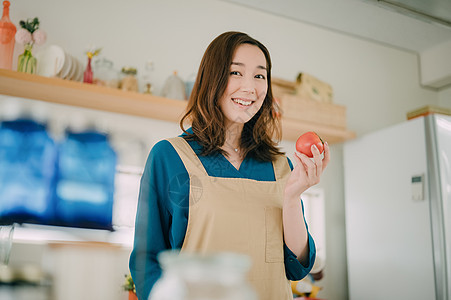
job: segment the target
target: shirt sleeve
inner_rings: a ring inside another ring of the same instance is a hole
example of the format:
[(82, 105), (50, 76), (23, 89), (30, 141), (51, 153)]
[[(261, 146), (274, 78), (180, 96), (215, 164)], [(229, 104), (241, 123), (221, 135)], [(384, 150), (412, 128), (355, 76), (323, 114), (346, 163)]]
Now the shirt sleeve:
[[(309, 249), (308, 258), (309, 256), (307, 265), (303, 265), (297, 258), (295, 254), (287, 247), (284, 242), (284, 256), (285, 270), (287, 278), (288, 279), (293, 281), (300, 280), (306, 276), (310, 272), (313, 267), (315, 261), (316, 255), (316, 249), (314, 241), (312, 237), (308, 231), (308, 226), (306, 222), (306, 227), (308, 234), (308, 245)], [(293, 165), (288, 157), (288, 161), (291, 169), (293, 169)], [(304, 207), (301, 199), (302, 211), (304, 211)], [(304, 216), (304, 223), (306, 221)]]
[(152, 149), (148, 157), (141, 179), (135, 227), (134, 245), (130, 257), (129, 266), (131, 274), (135, 284), (137, 294), (139, 299), (148, 299), (149, 294), (154, 284), (160, 277), (162, 272), (157, 259), (158, 252), (171, 248), (169, 239), (171, 224), (171, 215), (168, 210), (167, 195), (170, 173), (170, 164), (171, 158), (168, 154), (173, 147), (166, 141), (160, 141)]

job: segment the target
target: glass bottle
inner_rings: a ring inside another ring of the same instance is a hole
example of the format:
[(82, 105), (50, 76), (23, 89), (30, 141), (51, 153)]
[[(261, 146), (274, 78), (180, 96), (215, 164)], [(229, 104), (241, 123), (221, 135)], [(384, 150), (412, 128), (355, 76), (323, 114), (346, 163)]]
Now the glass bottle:
[(113, 62), (107, 59), (103, 58), (98, 60), (94, 62), (94, 71), (93, 69), (94, 76), (93, 83), (99, 85), (115, 88), (118, 88), (119, 84), (119, 73), (113, 67)]
[(120, 84), (120, 89), (125, 91), (129, 91), (138, 92), (139, 90), (137, 77), (136, 79), (137, 72), (136, 68), (130, 67), (123, 67), (121, 71), (122, 75), (122, 78)]
[(144, 75), (142, 76), (144, 84), (143, 90), (144, 90), (143, 94), (149, 94), (149, 95), (153, 94), (153, 89), (152, 82), (153, 82), (152, 78), (152, 74), (154, 69), (154, 65), (153, 61), (150, 61), (150, 60), (145, 63)]
[(150, 82), (148, 82), (144, 85), (146, 85), (146, 91), (145, 89), (144, 94), (150, 94), (151, 96), (152, 92), (152, 86)]
[(91, 65), (91, 60), (92, 60), (89, 56), (88, 58), (88, 62), (86, 68), (84, 72), (83, 82), (86, 83), (93, 83), (93, 73)]
[(10, 2), (6, 0), (3, 3), (3, 13), (2, 17), (0, 21), (0, 68), (7, 69), (12, 69), (12, 63), (15, 41), (15, 34), (17, 30), (15, 25), (11, 21), (9, 17), (9, 10)]
[(157, 281), (152, 290), (149, 299), (156, 300), (168, 300), (172, 299), (187, 300), (201, 300), (205, 299), (214, 300), (257, 300), (257, 295), (246, 280), (246, 276), (251, 264), (250, 258), (244, 255), (232, 253), (221, 253), (206, 255), (192, 254), (175, 250), (170, 250), (159, 253), (158, 259), (163, 271), (162, 277)]
[(19, 55), (18, 60), (18, 65), (17, 70), (20, 72), (28, 73), (33, 74), (36, 72), (37, 61), (35, 57), (32, 54), (32, 46), (31, 44), (27, 44), (26, 46), (25, 44), (25, 49), (23, 54)]

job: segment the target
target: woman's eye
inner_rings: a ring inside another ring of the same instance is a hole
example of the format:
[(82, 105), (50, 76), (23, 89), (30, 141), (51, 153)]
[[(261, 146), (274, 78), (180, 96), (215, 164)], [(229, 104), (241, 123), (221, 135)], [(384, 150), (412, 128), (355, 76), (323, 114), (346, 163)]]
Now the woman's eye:
[(257, 75), (254, 77), (261, 79), (265, 79), (265, 76), (260, 74), (261, 75)]
[(232, 71), (231, 70), (230, 75), (240, 75), (240, 72), (236, 71)]

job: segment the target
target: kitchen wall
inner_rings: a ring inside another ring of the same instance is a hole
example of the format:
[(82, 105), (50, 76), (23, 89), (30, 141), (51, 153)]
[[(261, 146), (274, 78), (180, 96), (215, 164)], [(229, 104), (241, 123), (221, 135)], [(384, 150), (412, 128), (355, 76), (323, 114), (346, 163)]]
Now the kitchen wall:
[(446, 88), (448, 89), (444, 89), (439, 92), (439, 106), (444, 107), (451, 108), (451, 87)]
[[(85, 61), (84, 51), (91, 44), (103, 47), (102, 56), (113, 61), (117, 69), (125, 65), (138, 67), (138, 76), (149, 75), (158, 95), (166, 79), (175, 69), (184, 80), (197, 70), (203, 52), (211, 40), (223, 31), (234, 30), (244, 31), (263, 42), (271, 52), (273, 63), (273, 76), (293, 81), (299, 72), (307, 72), (331, 84), (334, 90), (334, 102), (347, 106), (348, 127), (359, 135), (404, 121), (408, 111), (430, 104), (451, 107), (450, 89), (440, 92), (420, 87), (418, 54), (375, 43), (321, 28), (218, 0), (168, 0), (94, 1), (82, 0), (76, 1), (24, 0), (11, 2), (11, 19), (17, 24), (22, 19), (38, 16), (41, 21), (41, 28), (47, 32), (48, 38), (46, 45), (57, 44), (79, 59)], [(326, 204), (326, 224), (327, 264), (320, 297), (333, 300), (347, 299), (346, 256), (342, 145), (333, 145), (331, 162), (319, 186), (325, 190)], [(163, 126), (162, 122), (137, 120), (134, 128), (136, 134), (151, 135)], [(291, 142), (283, 142), (284, 148), (290, 156), (295, 146)], [(145, 63), (152, 60), (154, 67), (152, 73), (146, 73)], [(163, 132), (169, 135), (179, 134), (175, 126)], [(383, 159), (370, 153), (368, 159)]]

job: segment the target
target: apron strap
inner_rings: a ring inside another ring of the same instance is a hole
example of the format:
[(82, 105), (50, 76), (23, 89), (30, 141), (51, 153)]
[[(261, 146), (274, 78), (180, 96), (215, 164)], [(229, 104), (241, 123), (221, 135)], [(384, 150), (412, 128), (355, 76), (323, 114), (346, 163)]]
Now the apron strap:
[(283, 155), (279, 155), (275, 158), (277, 159), (273, 161), (273, 164), (276, 182), (287, 176), (287, 173), (290, 173), (291, 171), (288, 161), (287, 157)]
[(187, 171), (191, 175), (208, 175), (203, 165), (199, 159), (197, 155), (185, 139), (181, 137), (175, 137), (167, 139), (172, 145), (178, 154), (182, 161)]

